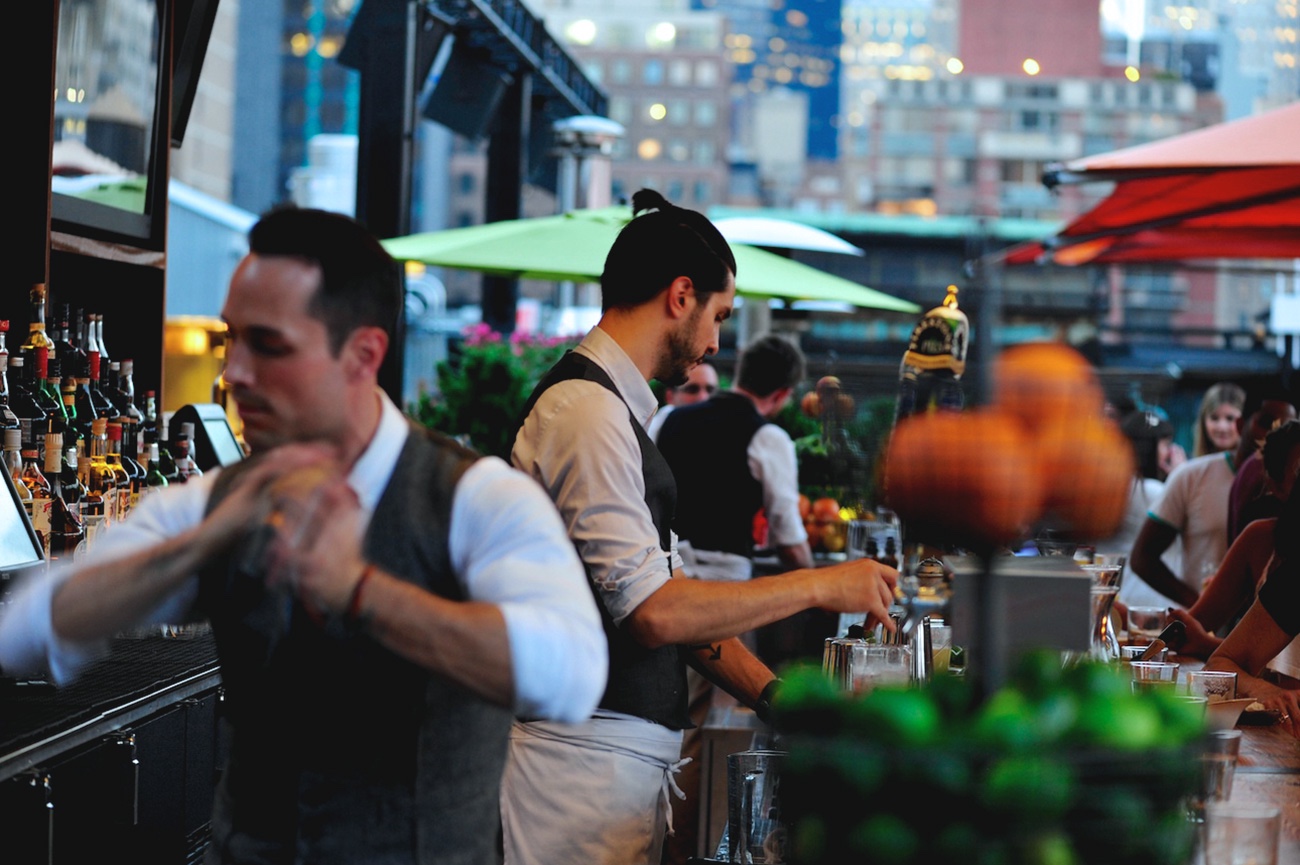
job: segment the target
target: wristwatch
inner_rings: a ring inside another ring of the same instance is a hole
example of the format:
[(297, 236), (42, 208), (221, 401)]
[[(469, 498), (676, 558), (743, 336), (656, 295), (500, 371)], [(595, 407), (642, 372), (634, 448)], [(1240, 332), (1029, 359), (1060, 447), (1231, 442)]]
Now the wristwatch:
[(770, 724), (771, 720), (772, 701), (783, 680), (779, 678), (774, 678), (762, 689), (755, 706), (755, 712), (758, 718), (765, 723)]

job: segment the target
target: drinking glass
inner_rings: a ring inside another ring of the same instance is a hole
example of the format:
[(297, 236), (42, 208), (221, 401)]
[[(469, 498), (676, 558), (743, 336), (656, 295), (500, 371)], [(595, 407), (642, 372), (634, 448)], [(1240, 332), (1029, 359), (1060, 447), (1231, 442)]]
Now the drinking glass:
[(1146, 690), (1163, 689), (1174, 690), (1177, 683), (1179, 664), (1171, 662), (1142, 661), (1129, 663), (1132, 674), (1132, 690), (1136, 693)]
[(1278, 865), (1279, 832), (1281, 823), (1280, 809), (1264, 805), (1226, 802), (1211, 802), (1206, 806), (1205, 865)]
[(849, 647), (849, 682), (851, 690), (857, 693), (865, 693), (878, 686), (905, 685), (911, 681), (911, 649), (905, 645), (884, 645), (863, 643)]
[(1205, 823), (1206, 810), (1209, 803), (1224, 803), (1230, 798), (1242, 737), (1242, 730), (1228, 730), (1211, 732), (1205, 749), (1200, 758), (1202, 771), (1198, 790), (1189, 800), (1188, 816), (1194, 823)]
[[(1120, 647), (1121, 658), (1125, 661), (1131, 662), (1137, 660), (1148, 648), (1149, 644), (1141, 645), (1129, 645)], [(1160, 649), (1151, 657), (1146, 660), (1161, 662), (1166, 661), (1168, 654), (1168, 649), (1165, 647)]]
[(1127, 626), (1130, 643), (1148, 644), (1157, 637), (1166, 625), (1168, 614), (1166, 607), (1135, 606), (1128, 608)]
[(936, 674), (946, 673), (950, 672), (950, 664), (952, 640), (952, 626), (944, 624), (936, 624), (931, 622), (932, 672)]
[(1235, 672), (1223, 671), (1199, 670), (1188, 673), (1188, 694), (1206, 697), (1209, 702), (1214, 703), (1235, 699), (1237, 676)]
[(1091, 577), (1091, 602), (1090, 623), (1091, 633), (1090, 656), (1096, 660), (1108, 662), (1119, 659), (1119, 647), (1118, 638), (1112, 625), (1110, 613), (1120, 588), (1121, 568), (1115, 565), (1084, 565), (1080, 568)]
[(752, 750), (730, 754), (727, 758), (728, 808), (728, 858), (730, 862), (751, 865), (784, 863), (786, 832), (780, 818), (779, 788), (780, 770), (786, 752), (769, 750)]

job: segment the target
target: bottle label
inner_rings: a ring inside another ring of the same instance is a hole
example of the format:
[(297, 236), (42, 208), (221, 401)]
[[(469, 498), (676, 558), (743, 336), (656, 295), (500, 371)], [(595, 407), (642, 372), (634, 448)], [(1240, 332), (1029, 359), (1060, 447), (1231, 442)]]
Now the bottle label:
[(48, 558), (48, 539), (51, 525), (50, 514), (53, 503), (50, 498), (34, 499), (31, 516), (32, 527), (40, 537)]

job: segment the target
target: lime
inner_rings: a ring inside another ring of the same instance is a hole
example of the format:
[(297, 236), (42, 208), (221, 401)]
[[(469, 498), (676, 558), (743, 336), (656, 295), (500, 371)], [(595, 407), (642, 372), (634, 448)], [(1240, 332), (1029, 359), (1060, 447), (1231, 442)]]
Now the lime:
[(1086, 701), (1080, 708), (1078, 718), (1070, 733), (1073, 737), (1082, 743), (1128, 750), (1141, 750), (1157, 746), (1163, 738), (1160, 713), (1151, 702), (1130, 693), (1108, 698), (1096, 698)]
[(1008, 686), (996, 691), (986, 702), (977, 715), (973, 731), (977, 741), (992, 746), (1016, 751), (1028, 749), (1039, 743), (1043, 737), (1038, 727), (1035, 707), (1023, 693)]
[(1061, 684), (1064, 677), (1062, 659), (1059, 652), (1048, 650), (1031, 650), (1023, 653), (1017, 658), (1012, 670), (1011, 681), (1018, 689), (1032, 697), (1041, 698), (1056, 690)]
[(1057, 818), (1066, 811), (1074, 798), (1075, 782), (1073, 774), (1066, 766), (1055, 760), (1035, 755), (1014, 755), (1001, 759), (992, 765), (984, 779), (979, 793), (981, 801), (986, 807), (1027, 822), (1035, 822)]
[(1068, 836), (1060, 832), (1050, 832), (1037, 835), (1026, 845), (1021, 861), (1026, 865), (1077, 865), (1080, 861)]
[(933, 699), (924, 691), (907, 688), (877, 688), (860, 699), (852, 708), (850, 726), (855, 730), (877, 739), (900, 745), (925, 745), (934, 741), (940, 729), (940, 712)]
[(1065, 683), (1083, 700), (1094, 698), (1105, 699), (1131, 694), (1131, 678), (1127, 673), (1127, 667), (1123, 670), (1101, 662), (1085, 661), (1069, 669), (1065, 675)]
[(1163, 740), (1166, 745), (1176, 746), (1187, 744), (1205, 734), (1207, 727), (1206, 714), (1203, 705), (1197, 704), (1167, 690), (1147, 691), (1144, 696), (1155, 706), (1160, 715), (1165, 732)]
[(1034, 705), (1038, 723), (1038, 732), (1044, 742), (1055, 742), (1064, 737), (1075, 724), (1080, 710), (1079, 702), (1073, 693), (1063, 689), (1057, 689), (1042, 696)]
[(911, 861), (920, 845), (917, 834), (902, 818), (890, 813), (878, 813), (860, 822), (851, 830), (849, 838), (850, 849), (853, 854), (872, 862), (893, 864)]

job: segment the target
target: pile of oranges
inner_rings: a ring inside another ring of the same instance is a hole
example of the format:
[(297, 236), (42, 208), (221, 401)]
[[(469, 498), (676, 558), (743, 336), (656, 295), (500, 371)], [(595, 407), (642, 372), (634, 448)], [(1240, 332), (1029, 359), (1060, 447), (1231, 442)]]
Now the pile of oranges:
[(847, 523), (843, 517), (839, 503), (835, 498), (824, 496), (813, 499), (801, 494), (799, 498), (799, 508), (810, 546), (814, 551), (835, 552), (843, 552), (847, 544)]
[(1135, 470), (1132, 448), (1116, 424), (1103, 416), (1104, 395), (1090, 364), (1077, 351), (1058, 343), (1027, 343), (1003, 351), (994, 363), (992, 404), (959, 413), (939, 412), (902, 419), (893, 433), (885, 459), (885, 492), (891, 507), (909, 527), (935, 541), (976, 548), (1012, 544), (1041, 523), (1076, 539), (1098, 540), (1111, 536), (1120, 526)]

